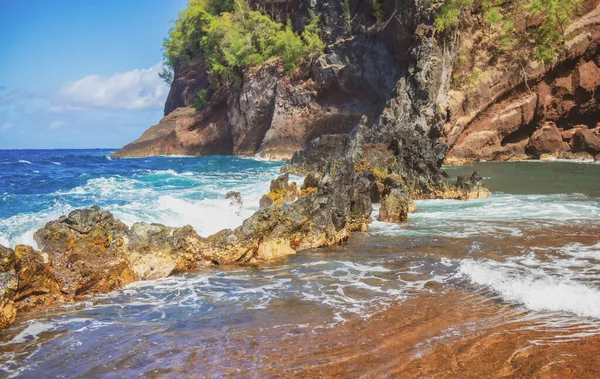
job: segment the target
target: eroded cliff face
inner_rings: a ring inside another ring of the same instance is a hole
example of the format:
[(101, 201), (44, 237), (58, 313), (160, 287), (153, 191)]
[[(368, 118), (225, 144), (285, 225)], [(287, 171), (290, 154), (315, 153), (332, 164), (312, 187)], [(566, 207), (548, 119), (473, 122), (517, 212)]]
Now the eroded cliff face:
[(114, 155), (120, 157), (165, 154), (182, 154), (195, 155), (216, 154), (255, 155), (275, 159), (287, 159), (296, 151), (302, 149), (314, 138), (327, 134), (348, 134), (364, 114), (374, 120), (381, 112), (395, 87), (405, 58), (397, 54), (396, 40), (389, 41), (386, 31), (367, 31), (375, 22), (370, 6), (365, 2), (351, 1), (355, 29), (348, 32), (343, 22), (341, 1), (320, 1), (280, 2), (265, 5), (259, 0), (248, 2), (252, 8), (261, 10), (277, 20), (290, 19), (296, 30), (302, 30), (309, 16), (309, 10), (321, 15), (322, 25), (322, 37), (327, 44), (326, 54), (304, 65), (290, 76), (284, 75), (281, 60), (268, 61), (264, 66), (247, 70), (241, 83), (236, 83), (210, 94), (211, 101), (204, 110), (195, 113), (192, 108), (197, 92), (210, 87), (206, 64), (200, 57), (177, 71), (165, 107), (165, 119)]
[[(450, 147), (446, 164), (462, 164), (475, 161), (536, 159), (553, 157), (564, 158), (594, 158), (600, 151), (593, 147), (600, 139), (596, 140), (600, 133), (600, 97), (600, 8), (597, 0), (587, 0), (584, 5), (584, 15), (569, 26), (566, 32), (566, 51), (548, 65), (538, 61), (520, 61), (512, 57), (495, 58), (489, 51), (494, 40), (494, 35), (487, 35), (482, 31), (478, 20), (474, 19), (469, 29), (461, 33), (462, 38), (458, 49), (464, 61), (455, 63), (455, 72), (472, 79), (453, 84), (445, 104), (448, 120), (443, 129), (444, 141)], [(530, 53), (525, 46), (521, 56), (526, 57)], [(587, 143), (581, 144), (577, 139), (584, 139)]]

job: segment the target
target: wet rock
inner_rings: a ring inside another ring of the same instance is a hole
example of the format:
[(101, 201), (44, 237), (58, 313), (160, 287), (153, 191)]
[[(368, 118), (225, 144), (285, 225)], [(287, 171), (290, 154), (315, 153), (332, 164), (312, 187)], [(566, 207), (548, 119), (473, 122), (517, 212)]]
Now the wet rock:
[(384, 195), (391, 193), (393, 189), (402, 188), (403, 188), (404, 184), (404, 180), (400, 175), (396, 174), (391, 174), (386, 177), (384, 181), (384, 185), (385, 187), (384, 191)]
[(573, 136), (570, 143), (571, 148), (575, 152), (586, 152), (593, 155), (600, 153), (600, 138), (590, 130), (580, 129)]
[(468, 200), (478, 199), (487, 197), (490, 195), (490, 191), (482, 184), (483, 178), (475, 171), (470, 177), (464, 176), (459, 176), (454, 184), (448, 186), (447, 194), (445, 198), (451, 199)]
[(400, 223), (407, 221), (410, 210), (416, 208), (413, 202), (402, 188), (394, 188), (382, 199), (379, 217), (379, 221), (385, 222)]
[(230, 200), (232, 206), (243, 205), (242, 197), (241, 196), (240, 192), (235, 191), (231, 191), (226, 194), (226, 199)]
[(44, 253), (48, 255), (52, 262), (55, 275), (61, 287), (61, 292), (69, 299), (81, 295), (107, 292), (118, 289), (138, 279), (137, 275), (131, 268), (123, 252), (126, 248), (127, 226), (113, 217), (109, 212), (103, 211), (96, 206), (89, 209), (76, 210), (56, 221), (50, 222), (42, 229), (35, 233), (34, 238)]
[(380, 203), (384, 195), (385, 187), (385, 185), (380, 181), (375, 180), (371, 182), (370, 189), (370, 197), (372, 202), (375, 203)]
[(239, 216), (241, 213), (243, 207), (243, 203), (242, 198), (240, 192), (235, 191), (231, 191), (226, 194), (226, 199), (230, 200), (230, 206), (235, 209), (236, 209), (236, 214)]
[(0, 330), (9, 326), (14, 322), (16, 315), (16, 311), (13, 300), (18, 288), (18, 277), (16, 273), (16, 257), (14, 251), (5, 247), (0, 245)]
[(128, 243), (124, 253), (136, 276), (141, 280), (149, 280), (169, 277), (174, 274), (189, 271), (210, 265), (210, 260), (202, 258), (202, 252), (205, 246), (205, 240), (200, 237), (191, 226), (179, 228), (168, 227), (158, 224), (137, 223), (133, 225), (127, 237)]
[(48, 254), (42, 253), (29, 246), (19, 245), (15, 247), (16, 261), (16, 267), (19, 280), (19, 284), (15, 300), (15, 304), (19, 311), (45, 307), (51, 305), (56, 302), (62, 300), (62, 295), (60, 289), (60, 284), (55, 276), (51, 259)]
[(568, 146), (563, 142), (563, 137), (556, 125), (552, 122), (547, 122), (534, 132), (530, 139), (526, 149), (527, 152), (538, 157), (543, 154), (548, 154), (564, 150), (568, 150)]
[(335, 172), (329, 172), (323, 179), (315, 196), (303, 198), (280, 206), (261, 209), (244, 222), (242, 226), (233, 231), (223, 231), (214, 236), (209, 237), (209, 248), (222, 264), (259, 262), (277, 259), (303, 249), (334, 245), (343, 241), (354, 231), (367, 230), (372, 209), (369, 193), (369, 180), (357, 177), (351, 159), (340, 164)]

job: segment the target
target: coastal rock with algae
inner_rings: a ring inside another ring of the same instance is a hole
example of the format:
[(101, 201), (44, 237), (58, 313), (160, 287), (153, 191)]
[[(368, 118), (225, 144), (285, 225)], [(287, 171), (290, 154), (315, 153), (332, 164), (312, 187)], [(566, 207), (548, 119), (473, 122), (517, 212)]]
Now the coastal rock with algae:
[(381, 206), (379, 216), (379, 221), (398, 223), (404, 222), (408, 220), (408, 213), (416, 211), (416, 204), (409, 198), (404, 190), (399, 188), (394, 188), (390, 193), (385, 196), (381, 202)]
[(56, 221), (50, 222), (42, 229), (35, 233), (34, 238), (43, 253), (47, 254), (53, 262), (53, 267), (56, 277), (60, 284), (62, 293), (69, 299), (81, 295), (106, 292), (121, 288), (127, 284), (137, 280), (137, 276), (121, 252), (126, 242), (126, 235), (129, 228), (119, 220), (114, 219), (112, 214), (97, 207), (83, 210), (75, 210), (67, 216), (63, 216)]
[(244, 222), (242, 226), (234, 230), (223, 231), (209, 238), (208, 248), (215, 259), (224, 264), (239, 263), (251, 263), (276, 259), (303, 249), (334, 245), (343, 242), (353, 231), (367, 231), (372, 209), (369, 193), (368, 181), (357, 175), (351, 160), (347, 160), (324, 176), (315, 195), (304, 197), (292, 203), (261, 209)]
[(17, 291), (18, 285), (18, 277), (16, 273), (16, 257), (13, 250), (0, 245), (0, 329), (6, 328), (14, 322), (16, 315), (16, 310), (14, 306), (14, 297)]

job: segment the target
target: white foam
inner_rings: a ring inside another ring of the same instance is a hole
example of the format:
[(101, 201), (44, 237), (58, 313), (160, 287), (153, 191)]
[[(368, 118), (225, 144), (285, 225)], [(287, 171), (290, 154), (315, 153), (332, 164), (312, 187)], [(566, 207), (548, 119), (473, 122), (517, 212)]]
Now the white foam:
[(584, 259), (592, 259), (600, 261), (600, 241), (594, 245), (588, 246), (578, 243), (573, 243), (565, 245), (561, 250), (563, 254), (577, 258)]
[(468, 259), (462, 261), (459, 269), (460, 273), (468, 277), (471, 282), (489, 287), (496, 292), (506, 301), (520, 303), (532, 311), (560, 311), (569, 312), (579, 316), (587, 317), (600, 318), (600, 289), (589, 283), (585, 283), (558, 276), (553, 276), (537, 271), (518, 269), (490, 260), (484, 260), (476, 261)]

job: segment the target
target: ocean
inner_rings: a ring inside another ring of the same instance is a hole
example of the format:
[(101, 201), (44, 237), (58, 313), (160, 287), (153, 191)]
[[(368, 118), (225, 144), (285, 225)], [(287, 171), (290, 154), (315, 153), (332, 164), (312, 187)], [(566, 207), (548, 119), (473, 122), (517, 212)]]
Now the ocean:
[[(439, 353), (435, 346), (447, 345), (456, 351), (471, 339), (477, 347), (497, 335), (506, 336), (494, 343), (499, 358), (534, 349), (564, 349), (600, 333), (600, 165), (588, 162), (520, 162), (516, 163), (484, 163), (446, 170), (453, 176), (478, 170), (493, 193), (490, 198), (470, 201), (434, 200), (417, 202), (417, 211), (404, 226), (373, 221), (369, 233), (357, 233), (343, 246), (303, 251), (276, 265), (211, 269), (160, 280), (134, 283), (122, 290), (43, 311), (21, 314), (14, 325), (0, 333), (0, 377), (230, 377), (353, 376), (367, 369), (375, 376), (388, 372), (390, 362), (420, 362)], [(32, 234), (47, 222), (78, 208), (99, 205), (130, 225), (141, 220), (174, 226), (193, 225), (202, 237), (238, 225), (258, 208), (258, 202), (283, 163), (232, 157), (159, 157), (135, 159), (110, 159), (111, 150), (41, 150), (37, 151), (0, 151), (0, 244), (11, 246), (21, 243), (35, 245)], [(243, 210), (232, 209), (224, 194), (232, 190), (242, 192)]]

